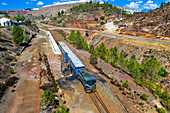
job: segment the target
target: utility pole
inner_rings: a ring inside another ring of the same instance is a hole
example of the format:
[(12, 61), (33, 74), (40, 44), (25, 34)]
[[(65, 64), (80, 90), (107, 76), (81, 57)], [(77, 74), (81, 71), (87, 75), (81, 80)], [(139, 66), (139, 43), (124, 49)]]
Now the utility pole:
[(120, 20), (122, 20), (122, 9), (121, 11)]

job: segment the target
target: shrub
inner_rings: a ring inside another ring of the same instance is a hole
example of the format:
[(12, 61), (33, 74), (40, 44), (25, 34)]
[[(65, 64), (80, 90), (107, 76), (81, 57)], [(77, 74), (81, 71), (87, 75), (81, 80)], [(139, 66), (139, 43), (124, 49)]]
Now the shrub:
[(62, 23), (62, 20), (60, 20), (59, 19), (58, 24)]
[(101, 16), (100, 19), (103, 20), (104, 20), (105, 16)]
[(17, 56), (20, 56), (20, 53), (16, 53)]
[(69, 113), (63, 106), (59, 106), (56, 111), (56, 113)]
[(9, 72), (12, 74), (14, 74), (14, 69), (10, 68), (12, 69), (9, 69)]
[(113, 79), (115, 78), (111, 77), (111, 81), (115, 80)]
[(16, 82), (18, 79), (17, 77), (12, 77), (8, 79), (5, 83), (6, 86), (13, 86)]
[(144, 105), (144, 102), (140, 102), (139, 105)]
[(95, 21), (98, 21), (98, 18), (95, 18)]
[(158, 108), (155, 110), (159, 113), (166, 113), (166, 110), (162, 108)]
[(121, 78), (120, 82), (122, 83), (123, 81)]
[(123, 83), (123, 87), (128, 88), (129, 87), (128, 80), (127, 80)]
[(111, 77), (111, 81), (109, 81), (113, 84), (114, 83), (114, 79), (115, 78)]
[(5, 45), (3, 48), (4, 50), (8, 50)]
[(101, 21), (100, 25), (104, 25), (106, 23), (102, 22)]
[(141, 99), (147, 101), (148, 96), (144, 93), (143, 95), (142, 93)]

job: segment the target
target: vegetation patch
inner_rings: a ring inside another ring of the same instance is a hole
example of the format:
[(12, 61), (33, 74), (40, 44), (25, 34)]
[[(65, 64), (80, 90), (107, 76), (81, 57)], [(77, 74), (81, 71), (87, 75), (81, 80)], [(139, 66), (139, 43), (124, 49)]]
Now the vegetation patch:
[(12, 77), (8, 79), (5, 83), (5, 85), (10, 87), (11, 86), (12, 86), (18, 82), (16, 81), (20, 78), (16, 77)]
[(66, 38), (69, 39), (69, 42), (76, 46), (77, 49), (83, 49), (88, 50), (88, 45), (84, 39), (81, 35), (81, 34), (79, 30), (75, 33), (74, 29), (73, 31), (72, 29), (71, 34)]
[(148, 96), (144, 93), (143, 95), (142, 93), (141, 99), (147, 101)]

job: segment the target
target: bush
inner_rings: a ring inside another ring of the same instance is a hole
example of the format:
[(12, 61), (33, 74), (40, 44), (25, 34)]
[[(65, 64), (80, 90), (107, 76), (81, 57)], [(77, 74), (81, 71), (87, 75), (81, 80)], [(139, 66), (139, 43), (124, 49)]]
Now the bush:
[(123, 87), (128, 88), (129, 87), (128, 80), (127, 80), (123, 83)]
[(144, 105), (144, 102), (140, 102), (139, 105)]
[(159, 113), (166, 113), (166, 110), (162, 108), (158, 108), (155, 110)]
[(162, 67), (158, 74), (161, 76), (166, 77), (168, 77), (168, 73), (163, 66)]
[(13, 86), (16, 82), (18, 79), (17, 77), (12, 77), (8, 79), (5, 83), (6, 86)]
[(3, 48), (3, 50), (8, 50), (5, 45)]
[(98, 21), (98, 18), (95, 18), (95, 21)]
[(59, 19), (58, 24), (62, 23), (62, 20), (60, 20)]
[(115, 78), (111, 77), (111, 81), (115, 80), (113, 79)]
[(29, 19), (27, 19), (24, 24), (27, 26), (31, 26), (31, 20)]
[(122, 83), (123, 81), (121, 78), (120, 82)]
[(100, 25), (104, 25), (106, 23), (102, 22), (101, 21)]
[(101, 16), (100, 19), (103, 20), (105, 19), (105, 16)]
[(14, 69), (10, 68), (12, 69), (9, 69), (9, 72), (12, 74), (14, 74)]
[(143, 95), (142, 93), (141, 99), (147, 101), (148, 96), (144, 93)]
[(17, 56), (20, 56), (20, 53), (16, 53)]
[(59, 106), (56, 111), (56, 113), (69, 113), (63, 106)]

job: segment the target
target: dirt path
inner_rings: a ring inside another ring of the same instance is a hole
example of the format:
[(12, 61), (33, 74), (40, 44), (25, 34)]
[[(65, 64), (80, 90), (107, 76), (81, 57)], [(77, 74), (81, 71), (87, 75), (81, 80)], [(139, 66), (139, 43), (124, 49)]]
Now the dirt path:
[[(17, 72), (16, 76), (19, 76), (20, 79), (16, 85), (16, 88), (13, 87), (9, 88), (3, 98), (3, 102), (0, 105), (0, 112), (3, 113), (36, 113), (40, 112), (40, 97), (41, 91), (39, 88), (39, 83), (38, 76), (41, 68), (40, 63), (38, 60), (38, 54), (41, 48), (41, 44), (38, 42), (41, 42), (46, 41), (42, 38), (34, 38), (31, 43), (31, 46), (27, 48), (26, 49), (21, 55), (18, 60), (18, 63), (16, 68), (18, 73)], [(14, 90), (14, 92), (11, 91)]]

